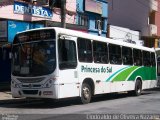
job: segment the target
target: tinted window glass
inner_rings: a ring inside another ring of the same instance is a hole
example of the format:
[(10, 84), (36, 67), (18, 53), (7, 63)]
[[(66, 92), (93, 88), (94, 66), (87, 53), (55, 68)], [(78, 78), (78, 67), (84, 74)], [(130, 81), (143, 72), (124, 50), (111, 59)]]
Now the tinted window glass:
[(99, 42), (94, 41), (93, 44), (93, 49), (94, 53), (93, 51), (94, 61), (96, 63), (108, 63), (108, 56), (107, 43)]
[(80, 62), (92, 62), (92, 49), (91, 40), (80, 38), (78, 38), (78, 57)]
[(156, 66), (155, 57), (155, 53), (151, 53), (151, 66), (155, 67)]
[(123, 58), (122, 56), (123, 60), (123, 64), (126, 65), (133, 65), (133, 58), (131, 57), (133, 57), (132, 53), (132, 49), (130, 49), (132, 48), (122, 47), (122, 54)]
[(150, 66), (151, 65), (150, 60), (150, 56), (151, 58), (150, 53), (151, 52), (143, 51), (143, 65), (146, 66)]
[(137, 66), (141, 66), (142, 64), (142, 54), (141, 50), (135, 49), (133, 49), (134, 65)]
[(110, 63), (113, 64), (122, 64), (121, 51), (121, 47), (117, 45), (109, 44), (109, 55)]
[(76, 67), (77, 66), (76, 51), (76, 46), (74, 41), (66, 40), (61, 40), (60, 38), (59, 43), (59, 65), (60, 69), (71, 69)]

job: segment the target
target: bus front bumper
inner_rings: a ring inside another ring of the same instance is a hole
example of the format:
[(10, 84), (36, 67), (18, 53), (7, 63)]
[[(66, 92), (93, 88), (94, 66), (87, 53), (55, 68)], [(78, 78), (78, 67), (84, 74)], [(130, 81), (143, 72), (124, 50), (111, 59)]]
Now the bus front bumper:
[(58, 99), (57, 92), (57, 85), (54, 85), (50, 88), (42, 88), (44, 89), (40, 88), (34, 89), (18, 88), (11, 88), (12, 97), (15, 98), (20, 98), (24, 97), (29, 98), (47, 98)]

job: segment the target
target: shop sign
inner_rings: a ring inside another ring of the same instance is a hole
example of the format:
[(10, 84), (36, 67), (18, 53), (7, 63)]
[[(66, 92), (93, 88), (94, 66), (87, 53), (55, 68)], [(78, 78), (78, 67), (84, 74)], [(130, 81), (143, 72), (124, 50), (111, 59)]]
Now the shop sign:
[(52, 18), (53, 14), (51, 9), (49, 8), (44, 7), (36, 6), (29, 4), (24, 3), (15, 1), (14, 4), (14, 13), (19, 14), (26, 14), (35, 16), (39, 17)]

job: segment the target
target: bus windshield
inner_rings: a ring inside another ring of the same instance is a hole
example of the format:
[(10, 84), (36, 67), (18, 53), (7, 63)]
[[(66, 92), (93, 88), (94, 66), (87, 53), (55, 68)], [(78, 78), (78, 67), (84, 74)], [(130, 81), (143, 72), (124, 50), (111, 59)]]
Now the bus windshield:
[[(21, 35), (16, 37), (15, 39), (16, 43), (14, 43), (12, 51), (13, 56), (12, 61), (12, 74), (16, 76), (27, 77), (32, 77), (46, 75), (50, 74), (55, 70), (56, 66), (56, 51), (55, 42), (55, 38), (47, 37), (43, 39), (41, 38), (36, 37), (34, 40), (32, 37), (32, 40), (26, 40), (29, 39), (32, 33), (29, 34), (27, 33), (29, 36), (25, 41), (22, 41), (20, 38)], [(25, 38), (23, 34), (23, 39)], [(38, 32), (36, 33), (37, 35), (38, 33)], [(35, 35), (35, 31), (34, 34)]]

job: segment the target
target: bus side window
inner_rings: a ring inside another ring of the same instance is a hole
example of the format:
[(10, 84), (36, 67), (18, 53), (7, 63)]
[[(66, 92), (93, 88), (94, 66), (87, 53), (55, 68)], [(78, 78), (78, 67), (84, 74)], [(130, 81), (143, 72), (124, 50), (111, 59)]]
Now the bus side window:
[(154, 67), (156, 66), (155, 53), (151, 53), (151, 66)]
[(121, 50), (121, 46), (117, 45), (109, 44), (109, 59), (111, 64), (120, 64), (118, 65), (122, 64)]
[(150, 57), (150, 52), (144, 51), (143, 52), (143, 65), (146, 66), (150, 66), (151, 64), (150, 60), (151, 56)]
[(122, 47), (122, 52), (123, 64), (126, 65), (133, 65), (133, 61), (132, 48), (124, 47)]
[(59, 39), (59, 45), (58, 43), (59, 51), (59, 68), (62, 69), (72, 69), (76, 68), (77, 64), (76, 49), (76, 45), (74, 41), (69, 40), (65, 40)]
[(93, 50), (94, 62), (97, 63), (104, 63), (104, 64), (108, 63), (108, 52), (107, 43), (100, 42), (94, 41), (93, 42)]
[(134, 63), (135, 66), (141, 66), (142, 64), (142, 51), (137, 49), (133, 49), (133, 53)]
[(78, 46), (77, 44), (78, 48), (78, 57), (80, 62), (86, 62), (91, 63), (93, 61), (92, 54), (92, 47), (91, 40), (80, 38), (78, 38), (78, 43), (77, 41)]

